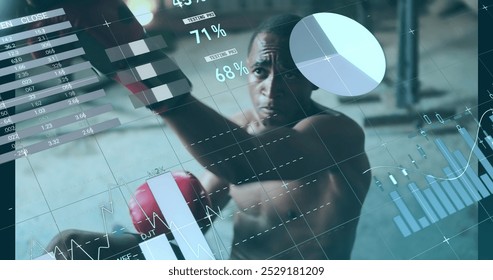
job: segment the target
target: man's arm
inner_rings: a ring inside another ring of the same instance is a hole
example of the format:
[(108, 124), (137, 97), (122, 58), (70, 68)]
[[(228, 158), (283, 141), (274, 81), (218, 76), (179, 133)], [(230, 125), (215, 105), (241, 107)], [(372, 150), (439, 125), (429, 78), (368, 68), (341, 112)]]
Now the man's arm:
[[(240, 184), (256, 178), (263, 180), (283, 180), (298, 179), (308, 175), (331, 167), (337, 162), (358, 154), (364, 153), (364, 136), (360, 127), (347, 117), (340, 117), (325, 115), (310, 116), (300, 121), (293, 127), (282, 127), (274, 128), (263, 134), (252, 136), (247, 131), (197, 100), (193, 96), (189, 95), (180, 101), (180, 105), (160, 114), (169, 126), (177, 133), (181, 140), (195, 158), (200, 163), (211, 172), (233, 184)], [(160, 113), (160, 108), (156, 108), (156, 112)]]

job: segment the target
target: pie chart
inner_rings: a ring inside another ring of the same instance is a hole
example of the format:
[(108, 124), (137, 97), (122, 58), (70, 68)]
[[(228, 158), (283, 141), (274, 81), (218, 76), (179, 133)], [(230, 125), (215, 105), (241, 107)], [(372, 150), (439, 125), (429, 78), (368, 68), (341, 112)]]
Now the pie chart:
[(329, 92), (342, 96), (359, 96), (370, 92), (378, 86), (384, 77), (386, 68), (386, 62), (383, 50), (376, 38), (363, 26), (350, 18), (334, 13), (317, 13), (306, 17), (296, 24), (291, 34), (289, 43), (292, 58), (300, 72), (315, 85)]

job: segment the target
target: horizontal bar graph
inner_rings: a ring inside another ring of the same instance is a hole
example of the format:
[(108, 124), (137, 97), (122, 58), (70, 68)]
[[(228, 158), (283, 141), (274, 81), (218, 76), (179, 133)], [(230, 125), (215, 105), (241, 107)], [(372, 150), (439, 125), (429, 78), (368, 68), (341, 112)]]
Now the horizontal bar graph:
[[(18, 159), (113, 128), (121, 124), (118, 119), (111, 119), (94, 124), (90, 124), (86, 119), (107, 113), (113, 110), (112, 106), (108, 104), (85, 110), (80, 105), (104, 97), (106, 93), (102, 89), (89, 92), (82, 91), (84, 87), (99, 82), (99, 77), (89, 70), (93, 67), (89, 61), (79, 62), (75, 60), (86, 54), (85, 50), (79, 46), (75, 46), (79, 40), (78, 36), (70, 33), (68, 29), (72, 28), (70, 21), (64, 21), (22, 31), (0, 37), (0, 41), (5, 45), (5, 49), (0, 52), (0, 60), (3, 64), (0, 70), (0, 77), (6, 77), (7, 82), (0, 85), (0, 127), (6, 133), (0, 137), (0, 145), (11, 144), (12, 150), (0, 155), (0, 163)], [(45, 12), (0, 22), (3, 30), (30, 22), (65, 15), (64, 9), (56, 9)], [(68, 131), (64, 131), (61, 135), (53, 137), (53, 133), (46, 135), (45, 133), (65, 126)], [(88, 126), (81, 129), (73, 128), (69, 130), (68, 126), (84, 120)], [(33, 144), (28, 139), (32, 137), (45, 139)], [(27, 126), (19, 131), (18, 123), (29, 122)], [(5, 99), (1, 96), (6, 92), (16, 92)], [(66, 115), (59, 116), (47, 115), (56, 112)], [(62, 111), (67, 108), (75, 108), (69, 113)], [(66, 31), (65, 35), (58, 34), (61, 31)]]
[(72, 26), (69, 21), (65, 21), (63, 22), (45, 26), (40, 28), (29, 30), (21, 32), (0, 38), (1, 43), (2, 42), (8, 42), (6, 41), (13, 42), (18, 41), (38, 36), (41, 34), (47, 34), (59, 31), (66, 29), (73, 27)]
[(22, 95), (18, 97), (5, 100), (0, 102), (0, 109), (4, 109), (20, 105), (31, 102), (62, 93), (68, 90), (72, 91), (76, 89), (81, 88), (85, 86), (93, 84), (99, 81), (99, 77), (94, 75), (87, 78), (80, 79), (75, 81), (62, 84), (56, 86), (41, 90), (33, 92), (29, 94)]
[(81, 48), (71, 50), (67, 51), (57, 54), (55, 60), (49, 56), (40, 58), (22, 63), (17, 64), (6, 67), (0, 69), (0, 76), (6, 75), (20, 71), (25, 71), (51, 63), (68, 59), (77, 57), (85, 54), (85, 51)]
[(174, 71), (179, 70), (178, 66), (172, 59), (168, 58), (154, 62), (141, 65), (134, 68), (131, 68), (117, 73), (119, 79), (122, 84), (126, 85), (134, 83), (155, 77)]
[[(132, 89), (132, 93), (129, 97), (135, 109), (154, 104), (191, 92), (191, 83), (185, 78), (181, 74), (173, 75), (180, 70), (174, 60), (168, 56), (166, 58), (148, 63), (144, 63), (139, 65), (134, 65), (116, 73), (119, 81), (124, 85), (136, 84), (142, 82), (138, 86)], [(110, 61), (113, 62), (145, 54), (167, 47), (167, 44), (161, 36), (155, 36), (148, 38), (139, 40), (124, 44), (111, 48), (105, 50)], [(145, 84), (145, 89), (142, 85)]]
[(0, 145), (6, 144), (15, 140), (16, 141), (45, 132), (58, 128), (69, 125), (76, 122), (90, 118), (96, 116), (109, 112), (113, 110), (112, 106), (110, 104), (106, 104), (98, 107), (59, 118), (52, 121), (47, 122), (18, 131), (14, 133), (8, 134), (0, 137)]
[(162, 49), (168, 47), (162, 36), (154, 36), (148, 38), (139, 40), (118, 46), (112, 48), (106, 49), (106, 53), (111, 62), (122, 60), (148, 53), (157, 50)]
[(8, 83), (3, 84), (1, 90), (0, 88), (0, 93), (21, 88), (23, 87), (41, 82), (47, 81), (51, 79), (59, 78), (63, 76), (89, 69), (92, 67), (90, 62), (83, 62), (78, 64), (55, 70), (34, 76), (19, 80)]
[(51, 138), (47, 140), (39, 142), (35, 144), (9, 152), (0, 155), (0, 164), (2, 163), (21, 158), (64, 144), (98, 133), (102, 132), (120, 125), (120, 121), (117, 119), (113, 119), (94, 125), (90, 126), (56, 137)]
[(71, 43), (78, 41), (78, 37), (75, 35), (69, 35), (64, 37), (63, 37), (27, 46), (16, 49), (3, 52), (0, 53), (0, 60), (11, 59), (14, 57), (17, 57), (21, 55), (29, 54), (43, 50)]
[(130, 99), (135, 109), (150, 105), (187, 93), (191, 92), (191, 87), (187, 80), (182, 79), (177, 81), (176, 81), (165, 84), (131, 95), (130, 94)]
[[(408, 183), (408, 189), (412, 195), (407, 198), (413, 198), (419, 206), (415, 211), (421, 212), (421, 214), (415, 213), (405, 204), (400, 194), (396, 190), (389, 194), (400, 213), (392, 219), (404, 238), (412, 234), (430, 226), (462, 209), (479, 201), (493, 194), (493, 167), (465, 128), (458, 128), (458, 130), (470, 150), (471, 154), (476, 157), (486, 170), (486, 174), (479, 176), (474, 172), (470, 165), (472, 158), (468, 153), (466, 157), (461, 151), (457, 150), (451, 152), (442, 140), (438, 138), (434, 141), (436, 146), (446, 161), (449, 165), (442, 169), (446, 178), (439, 178), (429, 175), (425, 176), (426, 182), (428, 183), (426, 187), (420, 187), (414, 182)], [(493, 151), (493, 138), (487, 135), (484, 139), (488, 145)], [(416, 218), (413, 214), (420, 215), (425, 215), (420, 218)]]
[(63, 109), (80, 104), (94, 100), (106, 95), (103, 89), (97, 91), (78, 96), (61, 101), (42, 107), (37, 108), (24, 112), (16, 114), (15, 115), (0, 119), (0, 127), (14, 124), (21, 121), (25, 121), (36, 117)]

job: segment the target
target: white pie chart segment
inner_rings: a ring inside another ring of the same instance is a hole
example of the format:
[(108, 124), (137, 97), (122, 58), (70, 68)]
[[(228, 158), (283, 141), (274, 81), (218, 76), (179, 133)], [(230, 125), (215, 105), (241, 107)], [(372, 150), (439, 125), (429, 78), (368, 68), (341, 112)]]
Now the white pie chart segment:
[[(376, 81), (369, 76), (362, 70), (355, 66), (344, 57), (340, 55), (334, 55), (328, 58), (323, 57), (309, 61), (306, 61), (298, 64), (298, 66), (305, 76), (311, 77), (312, 83), (316, 84), (320, 87), (330, 87), (331, 91), (340, 95), (347, 96), (356, 96), (364, 94), (368, 92), (368, 89), (373, 89), (378, 86), (379, 82)], [(321, 67), (325, 70), (320, 71)]]
[(315, 85), (329, 92), (344, 96), (356, 96), (365, 94), (371, 91), (379, 85), (385, 75), (386, 65), (384, 53), (376, 38), (365, 28), (354, 20), (341, 15), (330, 13), (318, 13), (304, 18), (296, 25), (291, 34), (290, 41), (291, 54), (296, 65), (302, 74)]

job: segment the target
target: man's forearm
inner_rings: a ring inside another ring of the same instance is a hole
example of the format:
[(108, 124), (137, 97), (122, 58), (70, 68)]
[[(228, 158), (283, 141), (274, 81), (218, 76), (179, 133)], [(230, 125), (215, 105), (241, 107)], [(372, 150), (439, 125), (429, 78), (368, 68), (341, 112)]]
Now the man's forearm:
[(243, 150), (256, 145), (256, 140), (243, 129), (233, 122), (224, 117), (192, 96), (188, 95), (180, 98), (180, 104), (177, 104), (172, 108), (160, 113), (160, 108), (155, 108), (155, 112), (160, 114), (165, 121), (177, 134), (182, 142), (197, 161), (213, 173), (227, 180), (231, 183), (234, 183), (241, 177), (247, 176), (252, 173), (244, 157), (240, 156)]

